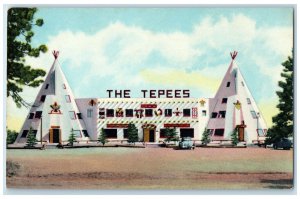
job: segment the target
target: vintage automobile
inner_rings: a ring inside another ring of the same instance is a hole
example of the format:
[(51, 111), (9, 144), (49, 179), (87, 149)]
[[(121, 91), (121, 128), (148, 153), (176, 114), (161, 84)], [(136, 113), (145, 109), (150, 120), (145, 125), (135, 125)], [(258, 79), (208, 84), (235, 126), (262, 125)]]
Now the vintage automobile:
[(281, 148), (285, 150), (290, 150), (291, 146), (292, 148), (292, 143), (289, 139), (285, 138), (280, 139), (277, 143), (276, 141), (273, 145), (274, 150), (275, 149), (277, 149)]
[(191, 138), (189, 137), (183, 137), (179, 143), (179, 149), (194, 149), (195, 147), (195, 146)]

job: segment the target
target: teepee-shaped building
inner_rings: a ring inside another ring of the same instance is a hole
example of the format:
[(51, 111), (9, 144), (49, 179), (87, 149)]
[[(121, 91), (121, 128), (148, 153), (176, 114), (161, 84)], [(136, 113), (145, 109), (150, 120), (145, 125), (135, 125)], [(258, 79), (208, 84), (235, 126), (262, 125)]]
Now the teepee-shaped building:
[(237, 128), (238, 134), (238, 138), (240, 142), (245, 142), (248, 144), (255, 142), (259, 140), (264, 140), (267, 127), (265, 122), (256, 104), (236, 63), (235, 64), (235, 59), (238, 53), (234, 51), (231, 55), (232, 60), (219, 88), (214, 98), (210, 100), (209, 111), (210, 109), (210, 117), (207, 128), (211, 131), (212, 140), (230, 140), (232, 132)]
[(50, 143), (60, 143), (67, 141), (72, 129), (78, 140), (87, 140), (89, 139), (84, 122), (78, 109), (70, 87), (61, 69), (57, 58), (58, 58), (59, 51), (54, 51), (53, 54), (55, 58), (54, 62), (35, 100), (34, 104), (31, 108), (29, 114), (24, 123), (21, 132), (16, 140), (16, 143), (23, 143), (27, 141), (27, 136), (30, 129), (31, 128), (36, 137), (37, 140), (41, 141), (41, 136), (43, 141)]

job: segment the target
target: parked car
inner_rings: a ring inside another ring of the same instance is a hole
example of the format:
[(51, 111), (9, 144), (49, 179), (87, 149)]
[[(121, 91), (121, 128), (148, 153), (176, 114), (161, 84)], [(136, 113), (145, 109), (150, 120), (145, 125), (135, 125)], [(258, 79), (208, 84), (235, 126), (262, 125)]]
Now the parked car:
[(191, 138), (189, 137), (183, 137), (179, 143), (179, 149), (194, 149), (195, 147), (193, 142)]
[(281, 148), (285, 150), (290, 150), (291, 146), (292, 148), (292, 143), (289, 139), (285, 138), (280, 139), (277, 143), (276, 141), (273, 145), (273, 148), (276, 149)]

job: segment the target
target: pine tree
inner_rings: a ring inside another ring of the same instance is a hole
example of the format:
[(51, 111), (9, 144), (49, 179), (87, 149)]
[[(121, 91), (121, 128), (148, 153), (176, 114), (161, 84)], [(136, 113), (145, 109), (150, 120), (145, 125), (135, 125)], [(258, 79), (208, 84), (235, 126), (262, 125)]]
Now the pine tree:
[(76, 139), (73, 128), (71, 130), (71, 134), (69, 136), (68, 140), (71, 146), (72, 148), (75, 141), (76, 143)]
[(102, 128), (98, 138), (98, 142), (102, 143), (104, 147), (105, 143), (109, 142), (108, 141), (106, 137), (106, 135), (104, 129), (105, 128)]
[(13, 130), (7, 129), (7, 134), (6, 143), (9, 144), (13, 144), (15, 141), (18, 135), (18, 133), (17, 132)]
[(238, 137), (238, 132), (237, 128), (235, 128), (232, 133), (231, 136), (231, 140), (233, 145), (236, 146), (238, 143), (239, 142)]
[(32, 148), (37, 144), (37, 141), (36, 136), (33, 132), (33, 131), (32, 127), (30, 127), (27, 137), (27, 139), (26, 146)]
[(201, 140), (202, 144), (207, 145), (210, 141), (210, 130), (206, 128), (205, 129), (202, 135), (202, 139)]
[(177, 135), (176, 129), (174, 128), (166, 128), (166, 136), (165, 141), (169, 143), (171, 141), (179, 141), (179, 137)]
[(279, 141), (282, 138), (286, 138), (290, 136), (293, 136), (293, 119), (294, 115), (293, 110), (293, 99), (294, 101), (293, 92), (293, 80), (294, 76), (293, 65), (293, 57), (289, 56), (287, 60), (281, 64), (284, 68), (283, 67), (283, 72), (281, 73), (281, 77), (285, 78), (283, 80), (278, 82), (278, 86), (280, 87), (280, 90), (276, 92), (279, 98), (279, 103), (276, 107), (279, 109), (279, 113), (275, 116), (272, 118), (273, 124), (273, 126), (268, 130), (267, 135), (266, 143), (269, 144)]
[(37, 8), (11, 8), (8, 10), (7, 23), (7, 97), (11, 96), (14, 101), (18, 107), (24, 106), (26, 107), (31, 106), (18, 94), (23, 91), (23, 86), (37, 87), (44, 81), (38, 78), (45, 76), (46, 72), (44, 70), (31, 68), (31, 66), (25, 65), (25, 57), (38, 57), (41, 51), (43, 53), (47, 52), (47, 48), (44, 44), (37, 47), (33, 47), (31, 43), (32, 37), (34, 36), (34, 32), (32, 30), (35, 26), (39, 26), (39, 27), (43, 25), (43, 19), (36, 19), (34, 22), (34, 16), (37, 11)]
[(128, 143), (133, 143), (138, 142), (138, 130), (134, 124), (133, 123), (129, 123), (128, 126)]

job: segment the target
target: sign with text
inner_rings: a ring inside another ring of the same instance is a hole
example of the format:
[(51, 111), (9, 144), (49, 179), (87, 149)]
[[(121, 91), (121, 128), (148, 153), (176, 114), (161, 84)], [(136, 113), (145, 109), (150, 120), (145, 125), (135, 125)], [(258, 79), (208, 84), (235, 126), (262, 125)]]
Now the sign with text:
[(165, 125), (164, 123), (164, 127), (168, 128), (169, 126), (169, 128), (172, 127), (190, 127), (190, 124), (186, 123), (180, 124), (175, 124), (177, 123), (173, 124), (166, 123)]

